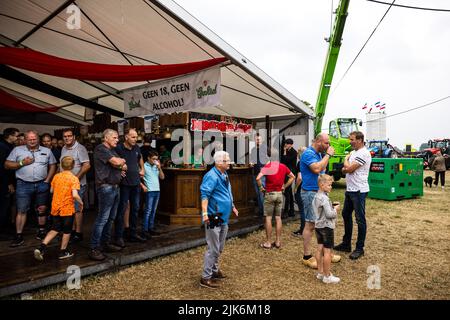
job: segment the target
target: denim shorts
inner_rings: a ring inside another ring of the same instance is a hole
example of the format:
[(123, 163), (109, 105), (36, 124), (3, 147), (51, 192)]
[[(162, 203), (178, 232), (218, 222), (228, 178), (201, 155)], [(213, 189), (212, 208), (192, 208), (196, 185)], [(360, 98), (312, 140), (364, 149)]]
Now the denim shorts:
[(17, 211), (23, 213), (27, 213), (30, 208), (31, 204), (33, 198), (35, 198), (35, 204), (36, 208), (42, 206), (47, 206), (48, 198), (49, 198), (50, 184), (43, 181), (35, 182), (28, 182), (18, 179), (17, 180), (16, 197), (17, 207)]
[(301, 192), (301, 197), (303, 204), (305, 215), (305, 221), (315, 223), (315, 222), (317, 218), (315, 215), (313, 208), (313, 200), (317, 193), (316, 191), (307, 191), (302, 189)]
[[(85, 185), (80, 185), (80, 190), (78, 190), (78, 193), (81, 199), (83, 200), (83, 197), (86, 191), (87, 186)], [(79, 212), (80, 211), (79, 209), (79, 205), (77, 201), (74, 201), (75, 208), (75, 212)]]

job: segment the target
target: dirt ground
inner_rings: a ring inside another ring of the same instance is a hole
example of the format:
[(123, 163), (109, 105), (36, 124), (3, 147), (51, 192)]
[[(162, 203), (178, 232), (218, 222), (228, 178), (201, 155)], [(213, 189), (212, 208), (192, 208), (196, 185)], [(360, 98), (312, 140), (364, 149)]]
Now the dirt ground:
[[(366, 200), (368, 230), (364, 257), (354, 262), (344, 255), (341, 262), (332, 265), (332, 272), (341, 278), (341, 283), (334, 285), (326, 285), (315, 279), (315, 271), (301, 265), (302, 240), (291, 236), (291, 232), (298, 228), (298, 222), (284, 225), (281, 249), (264, 250), (258, 247), (264, 237), (263, 230), (255, 232), (244, 237), (227, 240), (221, 263), (222, 270), (229, 277), (223, 281), (220, 290), (201, 288), (199, 284), (205, 246), (142, 263), (105, 275), (83, 278), (79, 290), (67, 290), (62, 284), (32, 293), (34, 299), (218, 299), (396, 299), (450, 299), (450, 187), (444, 191), (439, 188), (424, 188), (424, 198), (391, 202), (371, 199)], [(369, 289), (367, 282), (370, 276), (368, 267), (380, 269), (380, 289)], [(331, 199), (343, 202), (345, 186), (340, 180), (331, 193)], [(336, 230), (335, 243), (339, 243), (343, 234), (343, 222), (339, 215)], [(353, 246), (356, 240), (356, 225), (353, 234)], [(447, 181), (450, 181), (450, 172), (447, 172)], [(427, 171), (424, 176), (433, 174)]]

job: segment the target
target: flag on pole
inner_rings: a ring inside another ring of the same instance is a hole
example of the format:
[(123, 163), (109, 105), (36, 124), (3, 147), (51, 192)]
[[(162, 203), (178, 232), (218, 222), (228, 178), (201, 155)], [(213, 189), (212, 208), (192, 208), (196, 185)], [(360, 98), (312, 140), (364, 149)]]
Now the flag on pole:
[(372, 107), (371, 107), (368, 112), (369, 114), (372, 110)]
[(377, 107), (379, 107), (381, 102), (379, 101), (375, 103), (375, 107), (379, 108)]
[(384, 103), (380, 106), (380, 110), (386, 109), (385, 108), (385, 103)]
[(362, 107), (363, 111), (365, 109), (367, 109), (368, 105), (367, 107), (367, 103), (364, 103), (366, 104)]

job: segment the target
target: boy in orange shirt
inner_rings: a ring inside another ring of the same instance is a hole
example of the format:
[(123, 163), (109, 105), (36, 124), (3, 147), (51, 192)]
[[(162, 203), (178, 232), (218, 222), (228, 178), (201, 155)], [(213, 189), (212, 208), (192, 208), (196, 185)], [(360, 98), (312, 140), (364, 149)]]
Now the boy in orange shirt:
[(71, 171), (74, 166), (74, 158), (67, 156), (61, 159), (61, 167), (63, 171), (55, 175), (51, 183), (51, 192), (53, 194), (51, 210), (52, 220), (52, 227), (50, 231), (42, 242), (40, 248), (34, 250), (34, 256), (38, 261), (43, 261), (45, 253), (48, 243), (62, 231), (63, 235), (61, 243), (61, 249), (58, 259), (65, 259), (73, 256), (73, 253), (68, 250), (67, 248), (73, 224), (73, 218), (75, 211), (74, 200), (78, 202), (82, 211), (83, 203), (78, 193), (80, 189), (80, 184), (79, 180)]

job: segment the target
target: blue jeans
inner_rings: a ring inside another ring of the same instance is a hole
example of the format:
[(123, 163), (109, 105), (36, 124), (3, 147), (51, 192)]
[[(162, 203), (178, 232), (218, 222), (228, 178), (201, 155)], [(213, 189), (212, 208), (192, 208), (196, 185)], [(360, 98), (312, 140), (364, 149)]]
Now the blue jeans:
[[(256, 176), (253, 176), (253, 179), (252, 179), (255, 190), (258, 207), (259, 211), (259, 215), (262, 216), (264, 215), (264, 195), (259, 189), (258, 185), (256, 181)], [(261, 179), (262, 185), (265, 186), (265, 178), (264, 175)]]
[(300, 219), (300, 228), (302, 234), (305, 224), (305, 213), (303, 203), (301, 196), (301, 184), (297, 189), (296, 193), (295, 194), (295, 198), (299, 209)]
[(366, 232), (367, 228), (365, 216), (365, 202), (367, 193), (353, 192), (348, 192), (348, 190), (345, 194), (345, 200), (343, 209), (342, 214), (344, 222), (344, 226), (345, 232), (343, 238), (343, 243), (346, 245), (351, 245), (353, 225), (352, 212), (355, 211), (355, 216), (358, 228), (358, 233), (356, 247), (357, 250), (363, 250), (366, 236)]
[(115, 236), (117, 240), (123, 238), (124, 226), (124, 215), (127, 208), (128, 200), (130, 203), (130, 236), (132, 237), (136, 236), (137, 228), (138, 212), (140, 205), (140, 185), (132, 186), (120, 185), (120, 197), (118, 209), (117, 214), (115, 221)]
[(313, 223), (317, 220), (313, 207), (313, 201), (317, 193), (317, 191), (307, 191), (302, 189), (301, 192), (301, 198), (303, 205), (305, 217), (305, 221)]
[(91, 249), (100, 249), (103, 244), (109, 243), (111, 235), (111, 230), (112, 224), (115, 219), (119, 202), (119, 189), (118, 185), (102, 185), (97, 188), (98, 200), (98, 204), (99, 212), (95, 221), (93, 228), (90, 245)]
[(148, 231), (153, 230), (154, 226), (154, 222), (155, 216), (156, 211), (160, 196), (160, 191), (150, 191), (145, 194), (145, 198), (146, 200), (144, 212), (143, 227), (143, 231)]
[(41, 206), (47, 206), (50, 192), (50, 184), (43, 181), (37, 182), (28, 182), (18, 179), (17, 178), (16, 197), (17, 211), (23, 214), (27, 213), (31, 206), (32, 200), (34, 198), (35, 209)]

